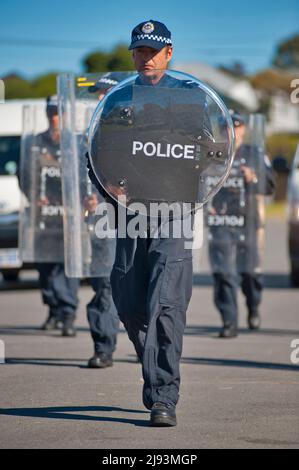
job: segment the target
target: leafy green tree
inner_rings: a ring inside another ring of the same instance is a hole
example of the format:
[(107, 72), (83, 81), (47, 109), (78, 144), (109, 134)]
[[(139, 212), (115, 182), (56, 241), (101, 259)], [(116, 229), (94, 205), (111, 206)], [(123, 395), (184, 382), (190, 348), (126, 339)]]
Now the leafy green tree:
[(100, 51), (96, 51), (86, 56), (83, 60), (83, 64), (84, 70), (86, 73), (90, 73), (103, 72), (107, 71), (108, 55), (107, 53)]
[(280, 68), (284, 69), (295, 68), (299, 68), (299, 34), (294, 35), (294, 36), (287, 40), (280, 42), (277, 47), (273, 60), (273, 64)]
[(11, 74), (5, 77), (4, 76), (5, 90), (5, 99), (22, 99), (39, 98), (43, 98), (47, 96), (52, 94), (56, 94), (56, 80), (57, 74), (53, 72), (48, 74), (42, 75), (30, 81), (25, 79), (17, 74)]
[(119, 44), (110, 52), (104, 52), (100, 50), (94, 52), (86, 56), (83, 60), (83, 66), (86, 73), (106, 72), (113, 71), (121, 71), (132, 70), (134, 69), (130, 50), (129, 52), (126, 45)]
[(129, 51), (128, 50), (127, 46), (123, 45), (119, 44), (121, 45), (116, 46), (110, 54), (110, 56), (108, 60), (107, 67), (109, 71), (125, 71), (134, 70), (134, 67), (133, 62), (131, 56), (131, 52)]
[(258, 73), (250, 78), (250, 81), (253, 87), (268, 93), (276, 92), (274, 91), (278, 90), (283, 90), (289, 93), (290, 89), (290, 84), (294, 76), (284, 71), (275, 70), (271, 69), (267, 69)]
[(38, 98), (45, 97), (49, 95), (56, 94), (56, 81), (57, 73), (52, 72), (48, 74), (42, 75), (38, 77), (32, 81), (32, 86), (34, 93), (33, 92), (33, 97)]
[(5, 92), (5, 99), (7, 100), (12, 99), (16, 99), (31, 98), (33, 93), (32, 84), (27, 80), (20, 76), (16, 74), (11, 74), (5, 77), (4, 76)]
[(258, 90), (260, 94), (260, 100), (259, 98), (260, 105), (258, 111), (268, 116), (270, 111), (271, 103), (272, 96), (278, 91), (282, 91), (286, 93), (290, 94), (291, 90), (290, 86), (291, 82), (294, 77), (292, 74), (288, 74), (286, 70), (282, 70), (266, 69), (250, 77), (250, 82), (254, 88)]

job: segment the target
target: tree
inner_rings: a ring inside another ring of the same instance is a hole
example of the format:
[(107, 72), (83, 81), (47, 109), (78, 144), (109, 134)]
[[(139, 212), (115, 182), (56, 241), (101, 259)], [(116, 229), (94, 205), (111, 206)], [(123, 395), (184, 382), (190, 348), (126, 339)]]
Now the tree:
[(278, 44), (273, 60), (273, 64), (282, 69), (299, 68), (299, 33), (289, 39), (281, 42)]
[(246, 69), (244, 64), (240, 62), (236, 61), (238, 62), (235, 62), (231, 65), (230, 66), (226, 65), (220, 65), (218, 68), (222, 71), (237, 78), (244, 78), (246, 75)]
[(259, 100), (260, 104), (258, 111), (269, 117), (269, 110), (270, 112), (272, 96), (278, 91), (282, 91), (289, 94), (291, 90), (290, 86), (293, 76), (284, 71), (270, 69), (266, 69), (249, 78), (252, 86), (260, 92), (260, 96)]
[(17, 74), (11, 74), (4, 77), (5, 91), (5, 99), (16, 99), (31, 98), (33, 91), (31, 83), (19, 75)]
[(88, 55), (83, 59), (83, 63), (84, 71), (88, 73), (104, 72), (115, 71), (125, 71), (134, 69), (130, 51), (129, 52), (126, 45), (119, 44), (110, 52), (96, 51)]
[(250, 78), (250, 81), (253, 87), (262, 91), (270, 94), (278, 90), (282, 90), (289, 93), (290, 91), (290, 84), (294, 76), (284, 71), (275, 70), (271, 69), (267, 69), (258, 73)]
[[(28, 80), (17, 74), (12, 74), (8, 75), (4, 78), (5, 88), (5, 99), (12, 99), (43, 98), (49, 95), (56, 94), (56, 81), (57, 75), (54, 71), (37, 77), (32, 80)], [(133, 62), (131, 57), (131, 53), (125, 45), (119, 44), (113, 48), (111, 52), (96, 51), (86, 56), (83, 60), (84, 71), (90, 73), (116, 71), (125, 71), (134, 70)]]
[(56, 80), (57, 74), (53, 72), (51, 73), (39, 76), (31, 81), (27, 80), (19, 75), (17, 74), (11, 74), (5, 77), (4, 76), (5, 90), (5, 99), (22, 99), (39, 98), (43, 98), (49, 95), (56, 94)]
[(107, 71), (107, 67), (108, 57), (107, 53), (100, 51), (95, 51), (87, 56), (83, 59), (83, 63), (84, 71), (87, 73), (91, 73), (102, 72)]
[(34, 80), (32, 82), (32, 87), (34, 91), (33, 97), (38, 98), (45, 97), (49, 95), (52, 95), (57, 93), (56, 81), (57, 73), (53, 72), (48, 74), (42, 75), (38, 77)]
[(116, 46), (110, 54), (110, 58), (108, 60), (108, 70), (113, 71), (125, 71), (134, 70), (134, 67), (133, 62), (131, 57), (131, 53), (126, 46), (120, 44), (120, 45)]

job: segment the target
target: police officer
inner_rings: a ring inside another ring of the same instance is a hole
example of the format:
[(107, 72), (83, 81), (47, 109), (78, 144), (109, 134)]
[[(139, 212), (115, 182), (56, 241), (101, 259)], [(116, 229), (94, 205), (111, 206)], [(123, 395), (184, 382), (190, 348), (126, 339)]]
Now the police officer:
[[(192, 294), (192, 252), (186, 248), (184, 235), (179, 238), (172, 237), (164, 238), (162, 234), (164, 221), (160, 221), (155, 233), (147, 232), (147, 237), (126, 238), (117, 238), (116, 257), (111, 276), (113, 298), (120, 318), (123, 323), (134, 346), (142, 367), (144, 381), (143, 392), (143, 400), (145, 407), (151, 411), (150, 422), (152, 426), (176, 426), (176, 407), (179, 397), (180, 375), (179, 367), (182, 350), (183, 335), (186, 322), (186, 311)], [(136, 79), (136, 84), (157, 87), (192, 87), (191, 83), (178, 80), (164, 73), (172, 56), (173, 50), (170, 32), (165, 25), (157, 21), (151, 20), (141, 23), (133, 28), (130, 48), (133, 52), (133, 58), (137, 72), (142, 72), (142, 76)], [(109, 114), (119, 96), (130, 102), (132, 98), (132, 86), (127, 86), (108, 99), (102, 114)], [(103, 195), (103, 188), (97, 181), (90, 164), (89, 173), (92, 180)], [(171, 233), (181, 221), (173, 218), (168, 221)], [(127, 226), (131, 218), (127, 214)], [(115, 197), (119, 194), (116, 189)], [(110, 192), (115, 191), (112, 186)]]
[[(87, 364), (89, 368), (93, 368), (102, 369), (113, 365), (113, 355), (116, 345), (119, 322), (112, 297), (110, 279), (111, 278), (103, 276), (101, 277), (91, 277), (87, 279), (94, 292), (94, 296), (87, 305), (87, 316), (94, 345), (94, 354), (89, 360)], [(95, 94), (100, 101), (113, 86), (117, 85), (122, 78), (117, 72), (112, 72), (107, 74), (99, 79), (95, 84), (89, 87), (89, 93)], [(98, 195), (93, 192), (88, 196), (84, 202), (85, 208), (90, 215), (94, 214), (99, 203)], [(104, 240), (93, 240), (92, 248), (98, 251), (95, 257), (94, 255), (95, 260), (99, 259), (99, 253), (106, 249), (104, 244)], [(106, 257), (104, 251), (102, 256)]]
[[(67, 278), (64, 272), (64, 263), (38, 263), (37, 266), (43, 301), (49, 308), (48, 318), (42, 326), (42, 330), (52, 330), (57, 328), (60, 321), (63, 325), (62, 330), (62, 336), (72, 337), (76, 335), (76, 331), (74, 327), (74, 323), (78, 301), (77, 293), (79, 286), (79, 280)], [(58, 104), (56, 96), (48, 96), (47, 101), (46, 110), (49, 126), (47, 130), (36, 137), (35, 145), (41, 150), (39, 154), (39, 165), (41, 168), (43, 164), (51, 165), (60, 168), (60, 132), (59, 127)], [(52, 204), (61, 204), (61, 182), (60, 178), (56, 178), (56, 182), (52, 181), (52, 189), (48, 190), (46, 194), (42, 195), (38, 203), (40, 207)], [(62, 217), (59, 215), (54, 217), (57, 230), (55, 244), (57, 250), (63, 250), (62, 223)], [(47, 237), (47, 222), (45, 229), (35, 240), (35, 244), (44, 243), (44, 249), (48, 249), (45, 240)], [(49, 236), (53, 238), (53, 231)], [(54, 246), (53, 239), (50, 243)]]
[(264, 229), (264, 196), (272, 194), (274, 190), (274, 178), (272, 168), (267, 155), (260, 153), (258, 146), (243, 143), (246, 130), (245, 119), (239, 114), (232, 111), (232, 118), (235, 130), (236, 140), (236, 153), (230, 175), (222, 188), (213, 199), (209, 207), (208, 219), (210, 228), (209, 256), (214, 278), (214, 301), (222, 317), (223, 325), (219, 335), (222, 338), (232, 338), (237, 336), (238, 322), (237, 290), (238, 286), (238, 274), (241, 278), (241, 287), (246, 299), (248, 314), (248, 325), (251, 330), (259, 329), (261, 321), (259, 307), (262, 297), (263, 284), (260, 264), (261, 260)]

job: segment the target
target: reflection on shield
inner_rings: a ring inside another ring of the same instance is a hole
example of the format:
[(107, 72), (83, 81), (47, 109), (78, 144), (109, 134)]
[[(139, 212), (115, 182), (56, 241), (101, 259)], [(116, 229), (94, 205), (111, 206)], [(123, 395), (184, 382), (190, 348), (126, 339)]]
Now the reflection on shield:
[[(175, 71), (166, 71), (157, 86), (150, 86), (141, 74), (117, 86), (101, 103), (94, 114), (89, 134), (90, 152), (93, 169), (100, 183), (113, 199), (125, 194), (128, 204), (138, 202), (143, 204), (148, 212), (149, 204), (154, 202), (203, 204), (220, 188), (232, 163), (233, 151), (233, 130), (229, 114), (225, 106), (213, 91), (193, 77)], [(210, 177), (214, 177), (215, 187), (210, 187), (208, 183)]]
[[(260, 272), (262, 268), (262, 263), (264, 240), (266, 180), (265, 146), (264, 128), (265, 124), (264, 115), (250, 115), (244, 139), (241, 145), (237, 148), (231, 171), (222, 188), (208, 204), (206, 212), (206, 223), (209, 229), (209, 252), (211, 268), (214, 273), (231, 274)], [(247, 176), (248, 172), (251, 176), (249, 181)]]
[(87, 134), (91, 118), (102, 96), (110, 90), (117, 82), (125, 79), (133, 73), (123, 72), (107, 74), (85, 74), (77, 77), (72, 74), (63, 74), (58, 77), (58, 89), (61, 135), (62, 171), (62, 186), (64, 209), (64, 230), (65, 268), (66, 274), (70, 277), (86, 277), (109, 276), (115, 258), (115, 231), (109, 228), (108, 224), (104, 222), (104, 233), (99, 228), (107, 215), (105, 202), (91, 182), (88, 176), (86, 155), (87, 149)]
[(59, 141), (53, 135), (48, 126), (45, 113), (45, 104), (31, 106), (25, 106), (24, 111), (24, 121), (21, 148), (20, 174), (21, 202), (19, 234), (19, 242), (22, 261), (29, 262), (63, 262), (63, 213), (61, 187), (60, 149)]

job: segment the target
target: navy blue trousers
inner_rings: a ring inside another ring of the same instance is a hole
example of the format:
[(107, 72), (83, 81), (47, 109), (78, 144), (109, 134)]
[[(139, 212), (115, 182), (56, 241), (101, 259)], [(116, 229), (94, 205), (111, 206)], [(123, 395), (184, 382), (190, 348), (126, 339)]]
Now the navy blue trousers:
[[(227, 325), (233, 325), (238, 326), (238, 316), (237, 293), (239, 285), (239, 281), (238, 276), (231, 274), (213, 273), (214, 281), (214, 302), (220, 313), (224, 324)], [(257, 311), (262, 298), (263, 280), (262, 275), (257, 273), (240, 273), (241, 281), (241, 289), (246, 299), (246, 303), (248, 311), (253, 312)]]
[(99, 277), (95, 278), (89, 278), (88, 281), (92, 287), (95, 293), (92, 299), (87, 306), (87, 316), (90, 327), (91, 334), (94, 344), (95, 352), (100, 353), (104, 353), (110, 357), (111, 357), (116, 347), (117, 333), (119, 322), (112, 297), (110, 281), (109, 277)]
[(75, 317), (78, 304), (78, 299), (77, 294), (80, 282), (80, 280), (66, 277), (64, 270), (64, 265), (61, 263), (39, 263), (37, 266), (38, 271), (43, 303), (49, 306), (49, 314), (63, 321), (67, 319), (73, 320)]
[(214, 302), (221, 315), (224, 324), (228, 325), (232, 324), (238, 326), (238, 316), (237, 293), (240, 283), (243, 294), (245, 295), (247, 308), (251, 312), (257, 311), (262, 298), (263, 278), (260, 269), (261, 263), (257, 235), (257, 231), (254, 226), (245, 232), (245, 240), (240, 242), (240, 232), (238, 229), (217, 227), (210, 231), (213, 237), (209, 244), (209, 255), (214, 281)]
[[(192, 293), (192, 251), (185, 247), (185, 238), (163, 238), (160, 236), (144, 238), (117, 238), (116, 258), (111, 277), (112, 293), (119, 317), (126, 329), (142, 365), (144, 383), (143, 390), (143, 404), (149, 409), (158, 401), (176, 406), (179, 398), (180, 374), (179, 366), (182, 352), (183, 336), (186, 323), (186, 312)], [(171, 226), (180, 221), (172, 221)]]

